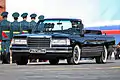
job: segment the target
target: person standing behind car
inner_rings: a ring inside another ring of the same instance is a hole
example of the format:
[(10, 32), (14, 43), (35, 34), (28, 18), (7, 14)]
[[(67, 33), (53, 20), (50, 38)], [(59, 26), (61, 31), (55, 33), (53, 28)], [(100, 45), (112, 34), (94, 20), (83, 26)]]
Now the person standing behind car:
[[(20, 22), (18, 22), (19, 13), (18, 12), (14, 12), (12, 15), (12, 16), (14, 19), (13, 23), (12, 21), (11, 23), (12, 33), (12, 37), (19, 34), (22, 34), (21, 25), (20, 27)], [(12, 57), (12, 53), (10, 49), (10, 63), (13, 63), (14, 61), (14, 59)], [(11, 48), (11, 45), (10, 46)]]
[(45, 28), (44, 25), (43, 21), (44, 23), (44, 15), (40, 15), (38, 18), (40, 23), (39, 24), (37, 28), (38, 31), (43, 32), (44, 32)]
[(12, 16), (14, 19), (14, 20), (11, 24), (13, 32), (13, 36), (19, 34), (23, 33), (22, 32), (20, 25), (20, 22), (18, 22), (19, 13), (18, 12), (14, 12), (12, 15)]
[(28, 33), (29, 27), (29, 22), (27, 21), (27, 17), (28, 13), (24, 13), (20, 16), (24, 19), (20, 22), (20, 24), (22, 31), (23, 35), (25, 33)]
[(34, 13), (30, 15), (31, 19), (30, 25), (29, 28), (29, 33), (31, 33), (33, 29), (35, 29), (36, 24), (35, 20), (37, 15)]
[(83, 21), (71, 21), (72, 27), (73, 32), (78, 33), (80, 33), (81, 36), (83, 36), (84, 32), (83, 30), (84, 26), (82, 22)]
[(2, 50), (1, 52), (2, 62), (4, 64), (9, 64), (10, 62), (10, 54), (9, 50), (10, 44), (12, 37), (12, 36), (11, 32), (12, 34), (11, 23), (7, 20), (8, 12), (3, 12), (1, 15), (3, 19), (3, 20), (0, 21), (0, 40), (2, 40), (1, 46)]
[(116, 50), (117, 54), (116, 52), (115, 57), (116, 61), (118, 59), (120, 59), (119, 55), (120, 57), (120, 41), (117, 45)]

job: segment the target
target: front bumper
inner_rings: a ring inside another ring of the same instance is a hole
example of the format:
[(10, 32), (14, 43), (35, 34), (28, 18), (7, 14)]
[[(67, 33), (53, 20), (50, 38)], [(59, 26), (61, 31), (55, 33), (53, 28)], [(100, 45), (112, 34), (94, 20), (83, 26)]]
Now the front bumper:
[[(9, 48), (11, 49), (13, 53), (25, 53), (23, 52), (33, 54), (33, 53), (36, 54), (41, 54), (45, 53), (43, 54), (52, 53), (64, 53), (62, 54), (66, 53), (64, 54), (68, 53), (72, 53), (72, 47), (59, 47), (45, 48), (36, 48), (32, 47), (34, 48), (22, 47), (13, 47)], [(45, 50), (45, 52), (31, 52), (31, 50), (38, 50), (36, 49), (41, 50)]]

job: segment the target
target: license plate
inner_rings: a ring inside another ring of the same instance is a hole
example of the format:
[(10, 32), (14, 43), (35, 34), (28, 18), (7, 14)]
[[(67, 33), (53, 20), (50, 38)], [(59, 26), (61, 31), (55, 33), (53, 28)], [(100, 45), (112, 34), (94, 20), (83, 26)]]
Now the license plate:
[(30, 53), (46, 53), (46, 49), (30, 49)]

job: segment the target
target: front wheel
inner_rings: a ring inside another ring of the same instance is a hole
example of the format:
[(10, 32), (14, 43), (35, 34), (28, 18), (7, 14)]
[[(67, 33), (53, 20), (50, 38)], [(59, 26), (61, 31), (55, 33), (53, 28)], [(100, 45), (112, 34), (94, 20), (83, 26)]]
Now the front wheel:
[(59, 59), (50, 59), (49, 62), (51, 65), (55, 65), (59, 63)]
[(107, 56), (108, 52), (106, 46), (103, 46), (103, 51), (100, 56), (96, 57), (95, 60), (96, 58), (96, 63), (100, 64), (108, 62), (107, 61)]
[(72, 57), (67, 58), (67, 63), (70, 64), (78, 64), (80, 59), (81, 51), (81, 47), (80, 49), (79, 45), (75, 45), (73, 49), (73, 51), (72, 55), (73, 53)]
[(28, 57), (26, 56), (19, 56), (17, 60), (16, 59), (16, 64), (19, 65), (27, 65), (28, 61)]

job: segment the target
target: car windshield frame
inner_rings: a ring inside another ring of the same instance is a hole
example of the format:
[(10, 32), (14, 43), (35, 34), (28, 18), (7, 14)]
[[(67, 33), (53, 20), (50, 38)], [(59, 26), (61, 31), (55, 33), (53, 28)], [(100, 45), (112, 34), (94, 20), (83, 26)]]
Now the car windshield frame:
[[(44, 21), (42, 21), (45, 26), (46, 22), (47, 24), (52, 23), (50, 24), (54, 24), (54, 27), (48, 27), (51, 28), (47, 31), (46, 30), (42, 32), (47, 32), (53, 31), (51, 32), (58, 31), (67, 30), (71, 28), (73, 28), (72, 22), (76, 22), (78, 26), (80, 23), (81, 25), (81, 20), (79, 19), (60, 19), (62, 18), (58, 19), (55, 18), (51, 19), (44, 19)], [(33, 32), (33, 33), (36, 32), (36, 31), (37, 30), (38, 30), (37, 27), (40, 26), (41, 21), (38, 21), (37, 25), (35, 26), (36, 30), (35, 28)], [(37, 32), (39, 33), (39, 31), (37, 31)], [(44, 28), (45, 28), (45, 27), (44, 26)]]

